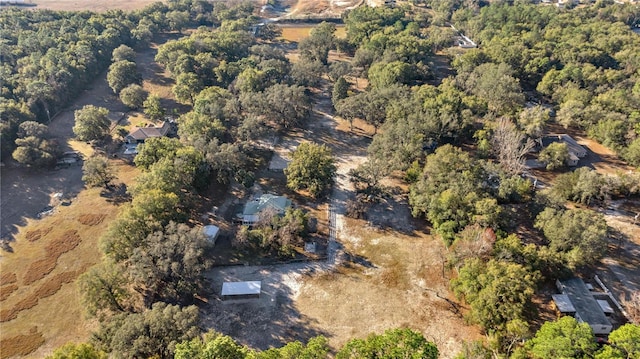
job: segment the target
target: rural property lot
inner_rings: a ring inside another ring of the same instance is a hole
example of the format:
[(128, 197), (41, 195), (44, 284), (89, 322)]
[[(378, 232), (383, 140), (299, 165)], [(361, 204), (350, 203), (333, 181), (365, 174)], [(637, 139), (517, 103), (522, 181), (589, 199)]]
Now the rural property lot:
[[(338, 166), (337, 183), (330, 200), (336, 212), (333, 225), (337, 230), (337, 244), (330, 247), (327, 261), (264, 266), (235, 266), (214, 268), (208, 275), (214, 293), (205, 309), (205, 327), (230, 335), (247, 346), (263, 349), (273, 346), (280, 346), (291, 340), (305, 341), (316, 335), (325, 335), (333, 349), (338, 348), (352, 337), (364, 337), (373, 332), (379, 333), (387, 329), (406, 326), (416, 329), (438, 345), (442, 358), (451, 358), (460, 350), (462, 342), (480, 338), (479, 328), (466, 325), (460, 309), (448, 297), (448, 280), (443, 265), (446, 250), (441, 240), (414, 229), (406, 201), (401, 198), (392, 198), (369, 211), (371, 223), (385, 223), (386, 230), (372, 229), (366, 221), (345, 219), (344, 215), (345, 201), (354, 195), (347, 173), (365, 160), (368, 138), (339, 130), (348, 126), (333, 118), (327, 91), (315, 95), (314, 114), (305, 133), (307, 139), (326, 144), (333, 150)], [(223, 282), (262, 280), (262, 298), (222, 301), (219, 295)]]

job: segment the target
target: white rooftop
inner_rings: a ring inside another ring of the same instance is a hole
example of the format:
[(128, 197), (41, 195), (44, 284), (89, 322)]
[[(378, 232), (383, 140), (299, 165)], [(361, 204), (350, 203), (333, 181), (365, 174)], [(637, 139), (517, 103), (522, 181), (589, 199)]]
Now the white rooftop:
[(243, 282), (225, 282), (223, 283), (221, 295), (223, 296), (246, 295), (259, 295), (261, 291), (261, 281), (245, 281)]

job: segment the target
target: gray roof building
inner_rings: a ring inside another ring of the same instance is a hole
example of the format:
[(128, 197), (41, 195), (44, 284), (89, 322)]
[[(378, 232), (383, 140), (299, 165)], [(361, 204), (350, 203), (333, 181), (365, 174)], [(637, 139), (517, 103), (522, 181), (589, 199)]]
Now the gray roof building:
[(283, 196), (278, 196), (270, 194), (264, 194), (256, 199), (247, 203), (244, 208), (242, 215), (242, 220), (243, 224), (250, 225), (255, 223), (259, 220), (259, 216), (261, 212), (269, 208), (274, 209), (276, 213), (283, 214), (287, 208), (291, 207), (293, 201)]
[(541, 139), (541, 147), (544, 148), (548, 146), (552, 143), (557, 142), (566, 143), (569, 155), (569, 158), (566, 163), (569, 166), (577, 166), (579, 159), (585, 157), (587, 153), (586, 149), (581, 145), (576, 142), (572, 137), (567, 134), (551, 134), (546, 136)]
[[(606, 316), (601, 306), (581, 278), (572, 278), (565, 280), (556, 280), (556, 286), (564, 296), (553, 296), (554, 301), (560, 312), (572, 315), (580, 322), (589, 323), (595, 335), (605, 335), (610, 333), (612, 329), (612, 324)], [(569, 303), (565, 302), (568, 298)]]

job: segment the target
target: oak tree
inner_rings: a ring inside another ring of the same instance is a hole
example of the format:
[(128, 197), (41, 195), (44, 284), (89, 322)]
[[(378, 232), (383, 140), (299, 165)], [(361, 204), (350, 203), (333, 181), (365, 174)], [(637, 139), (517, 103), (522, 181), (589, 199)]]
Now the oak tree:
[(74, 134), (82, 141), (96, 141), (104, 139), (108, 135), (111, 123), (108, 117), (109, 112), (106, 108), (98, 107), (91, 105), (86, 105), (82, 109), (74, 111), (75, 123), (73, 130)]
[(292, 160), (284, 171), (287, 178), (287, 186), (294, 190), (307, 189), (312, 197), (317, 197), (330, 189), (334, 182), (334, 178), (337, 168), (331, 150), (325, 145), (320, 145), (313, 143), (306, 142), (299, 145), (297, 149), (292, 154)]
[(110, 181), (116, 178), (114, 171), (107, 157), (102, 155), (97, 155), (91, 157), (84, 162), (83, 167), (83, 174), (82, 179), (88, 186), (92, 187), (103, 186), (108, 189)]

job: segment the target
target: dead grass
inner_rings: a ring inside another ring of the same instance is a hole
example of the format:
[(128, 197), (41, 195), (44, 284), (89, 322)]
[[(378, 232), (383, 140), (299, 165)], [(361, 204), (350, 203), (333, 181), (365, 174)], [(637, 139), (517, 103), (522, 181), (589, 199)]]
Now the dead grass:
[[(291, 42), (298, 42), (303, 39), (309, 36), (310, 32), (315, 26), (303, 26), (293, 24), (295, 25), (286, 25), (280, 26), (282, 34), (279, 39)], [(346, 38), (346, 30), (345, 26), (336, 26), (336, 30), (335, 35), (338, 38)]]
[(72, 150), (80, 152), (84, 157), (84, 158), (88, 158), (92, 156), (93, 155), (95, 151), (91, 145), (86, 143), (87, 142), (73, 140), (69, 140), (68, 143)]
[(43, 228), (36, 230), (28, 231), (25, 236), (25, 239), (28, 241), (33, 242), (38, 240), (44, 236), (46, 236), (52, 229), (52, 227), (45, 227), (47, 228)]
[[(16, 240), (12, 245), (14, 253), (4, 253), (0, 263), (3, 285), (16, 283), (17, 289), (2, 287), (2, 311), (0, 311), (0, 329), (3, 338), (18, 338), (13, 341), (11, 353), (30, 353), (35, 349), (34, 357), (44, 357), (57, 347), (71, 341), (86, 341), (90, 333), (91, 325), (85, 319), (79, 293), (72, 282), (89, 267), (99, 262), (101, 255), (98, 248), (98, 239), (120, 210), (99, 196), (100, 189), (90, 189), (80, 193), (71, 206), (58, 208), (53, 215), (39, 221), (32, 221), (16, 235)], [(91, 226), (80, 226), (77, 221), (83, 214), (90, 213), (97, 208), (105, 209), (101, 222)], [(35, 242), (26, 239), (29, 232), (47, 233)], [(130, 179), (138, 171), (127, 169), (122, 171), (124, 178)], [(37, 323), (41, 332), (36, 336), (27, 333)], [(6, 268), (11, 268), (16, 272), (8, 273)], [(2, 350), (4, 356), (5, 348), (3, 343)], [(22, 280), (17, 284), (17, 277)]]
[(57, 261), (57, 257), (48, 256), (44, 258), (30, 264), (28, 268), (29, 268), (22, 280), (22, 285), (28, 285), (47, 276), (56, 267)]
[(11, 284), (17, 282), (17, 277), (15, 273), (11, 272), (4, 272), (0, 274), (0, 286), (5, 286), (3, 285)]
[(0, 358), (7, 358), (18, 355), (27, 355), (36, 350), (39, 346), (43, 344), (45, 340), (41, 332), (39, 332), (37, 327), (33, 326), (28, 334), (24, 334), (6, 338), (0, 339), (0, 348), (3, 348), (0, 352)]
[(106, 216), (105, 214), (84, 214), (79, 217), (78, 218), (78, 222), (79, 222), (84, 225), (90, 226), (94, 226), (99, 224), (103, 221)]
[(83, 273), (85, 268), (81, 270), (61, 273), (51, 278), (38, 288), (30, 295), (25, 297), (13, 307), (10, 309), (5, 309), (0, 312), (0, 322), (6, 322), (15, 319), (21, 311), (33, 308), (42, 299), (54, 295), (61, 288), (63, 284), (69, 283), (74, 280), (82, 273)]
[(59, 257), (63, 254), (75, 248), (80, 243), (81, 239), (76, 230), (68, 230), (47, 244), (45, 248), (45, 257), (32, 263), (23, 278), (23, 285), (29, 285), (43, 278), (51, 272), (56, 266)]
[(343, 132), (356, 134), (362, 136), (373, 136), (374, 132), (375, 132), (375, 128), (361, 119), (355, 119), (353, 122), (353, 129), (351, 129), (349, 122), (340, 118), (337, 122), (336, 130)]
[(0, 301), (4, 301), (8, 296), (16, 290), (18, 289), (18, 286), (15, 284), (12, 284), (8, 285), (0, 287)]
[(408, 290), (410, 286), (409, 278), (405, 267), (402, 262), (394, 259), (394, 260), (382, 269), (380, 276), (380, 283), (389, 288), (403, 290)]
[(390, 328), (406, 326), (416, 329), (438, 345), (442, 358), (451, 358), (458, 352), (463, 341), (482, 338), (478, 327), (466, 325), (459, 307), (448, 296), (448, 273), (443, 273), (440, 251), (444, 249), (442, 241), (420, 232), (415, 232), (409, 235), (400, 234), (393, 231), (381, 231), (367, 228), (364, 221), (350, 219), (345, 221), (342, 244), (352, 261), (335, 273), (329, 273), (307, 279), (296, 301), (296, 307), (320, 331), (326, 333), (332, 348), (340, 347), (348, 339), (354, 337), (362, 338), (372, 332), (378, 333)]

